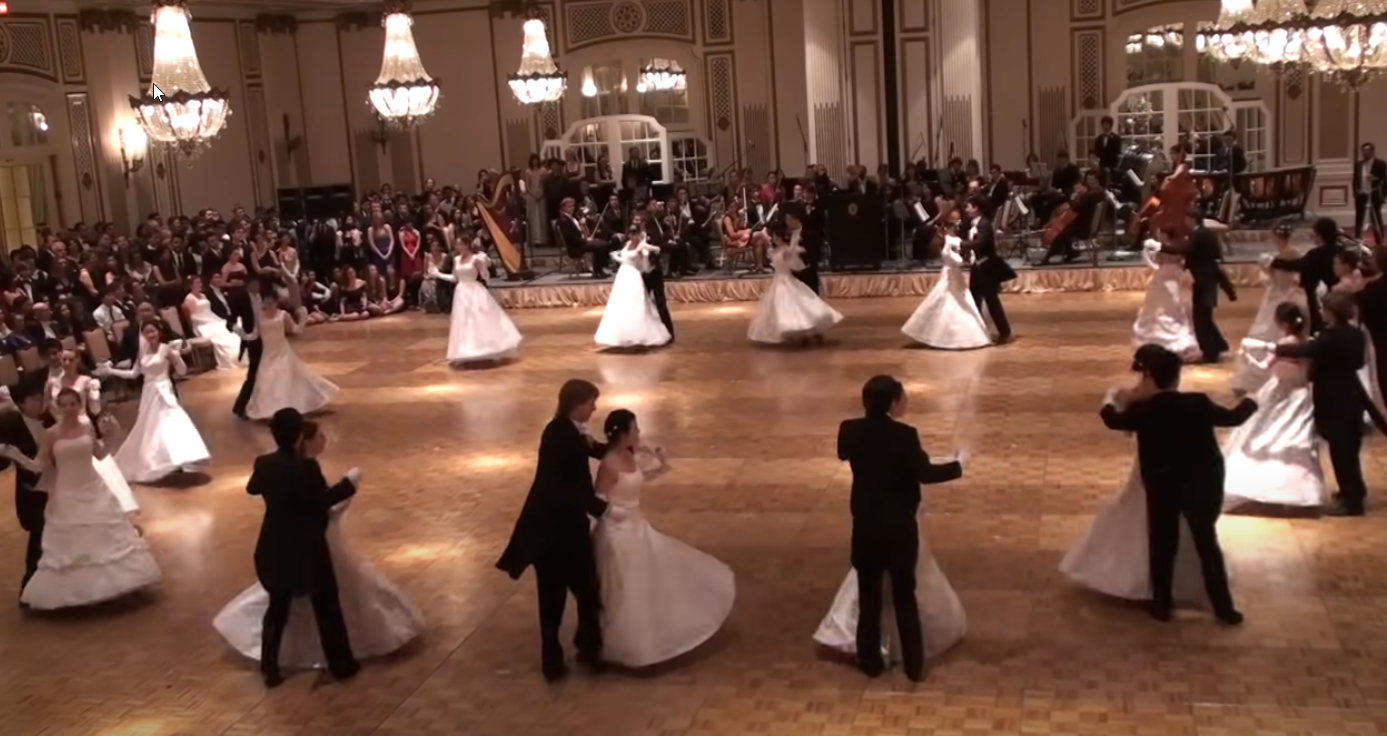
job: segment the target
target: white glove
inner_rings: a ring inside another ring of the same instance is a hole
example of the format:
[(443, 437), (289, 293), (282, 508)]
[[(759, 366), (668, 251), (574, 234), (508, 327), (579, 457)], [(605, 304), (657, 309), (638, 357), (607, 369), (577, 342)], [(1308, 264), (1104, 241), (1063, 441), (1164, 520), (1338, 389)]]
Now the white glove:
[(186, 340), (182, 339), (176, 339), (169, 342), (170, 349), (180, 353), (188, 351), (188, 344)]
[(17, 452), (16, 448), (14, 446), (7, 444), (0, 444), (0, 457), (12, 459)]
[(960, 449), (955, 452), (954, 461), (958, 463), (961, 467), (965, 467), (967, 465), (969, 457), (969, 452), (965, 449)]
[(354, 467), (349, 469), (344, 476), (355, 487), (359, 487), (362, 474), (361, 469)]
[(1253, 351), (1274, 349), (1275, 344), (1270, 342), (1249, 337), (1242, 340), (1242, 348)]
[(1104, 396), (1103, 406), (1116, 406), (1119, 390), (1115, 388), (1109, 388)]
[(603, 518), (613, 521), (620, 521), (624, 520), (628, 517), (628, 513), (625, 509), (615, 506), (609, 505), (603, 515)]
[(239, 325), (236, 325), (233, 329), (233, 333), (237, 336), (242, 339), (247, 339), (247, 334), (243, 328)]
[(110, 361), (103, 361), (98, 364), (94, 370), (95, 375), (100, 378), (109, 378), (111, 375), (111, 371), (112, 367)]

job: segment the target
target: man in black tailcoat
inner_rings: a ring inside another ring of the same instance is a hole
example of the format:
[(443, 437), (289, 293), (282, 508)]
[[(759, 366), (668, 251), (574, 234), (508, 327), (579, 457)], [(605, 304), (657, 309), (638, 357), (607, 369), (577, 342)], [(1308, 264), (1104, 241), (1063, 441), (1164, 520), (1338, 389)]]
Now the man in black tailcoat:
[(1012, 333), (1010, 324), (1000, 298), (1000, 290), (1003, 284), (1016, 278), (1016, 272), (997, 252), (995, 230), (990, 213), (990, 201), (976, 193), (966, 204), (966, 212), (969, 219), (969, 247), (973, 258), (969, 287), (974, 300), (980, 309), (984, 308), (998, 330), (997, 343), (1005, 343), (1011, 340)]
[(584, 427), (595, 410), (599, 389), (589, 382), (572, 378), (561, 387), (555, 417), (546, 425), (540, 443), (535, 477), (508, 544), (495, 566), (516, 580), (532, 565), (535, 570), (540, 620), (543, 676), (553, 683), (569, 674), (559, 636), (568, 594), (574, 594), (578, 611), (578, 623), (575, 639), (579, 662), (597, 668), (601, 666), (602, 642), (600, 593), (588, 517), (599, 518), (607, 511), (607, 504), (595, 492), (589, 459), (603, 456), (607, 448), (587, 435)]
[(233, 406), (233, 414), (240, 419), (247, 419), (246, 410), (254, 390), (263, 353), (263, 346), (258, 325), (258, 315), (261, 304), (262, 292), (268, 298), (274, 298), (274, 284), (267, 279), (251, 279), (231, 303), (231, 314), (226, 327), (241, 338), (241, 355), (248, 356), (248, 368), (241, 388)]
[(800, 225), (800, 246), (804, 248), (803, 260), (805, 268), (792, 274), (817, 294), (822, 294), (820, 278), (818, 268), (824, 256), (824, 248), (826, 240), (826, 229), (825, 212), (817, 201), (817, 195), (813, 187), (806, 187), (803, 192), (803, 201), (797, 204), (787, 203), (785, 211), (787, 215), (793, 214), (798, 218)]
[(10, 388), (11, 398), (18, 410), (0, 414), (0, 471), (15, 465), (15, 511), (20, 526), (27, 534), (24, 572), (21, 583), (21, 591), (36, 571), (42, 552), (42, 543), (48, 494), (38, 489), (41, 463), (38, 457), (47, 428), (54, 422), (44, 411), (45, 374), (40, 372), (26, 376), (15, 386)]
[(1271, 268), (1299, 273), (1300, 284), (1305, 293), (1309, 310), (1312, 335), (1320, 331), (1325, 325), (1320, 306), (1319, 289), (1321, 285), (1330, 290), (1340, 281), (1334, 270), (1334, 260), (1341, 249), (1339, 227), (1331, 218), (1320, 218), (1311, 227), (1316, 242), (1315, 246), (1298, 258), (1274, 258), (1270, 263)]
[(317, 461), (302, 454), (303, 417), (296, 409), (280, 409), (271, 420), (271, 433), (278, 449), (256, 458), (246, 491), (264, 500), (265, 512), (254, 555), (256, 574), (270, 599), (264, 615), (261, 666), (266, 685), (272, 688), (284, 682), (279, 669), (279, 650), (294, 598), (309, 597), (312, 606), (321, 644), (331, 675), (339, 681), (353, 677), (361, 668), (354, 658), (338, 594), (338, 588), (326, 535), (330, 519), (329, 509), (355, 495), (361, 472), (353, 467), (339, 483), (329, 488)]

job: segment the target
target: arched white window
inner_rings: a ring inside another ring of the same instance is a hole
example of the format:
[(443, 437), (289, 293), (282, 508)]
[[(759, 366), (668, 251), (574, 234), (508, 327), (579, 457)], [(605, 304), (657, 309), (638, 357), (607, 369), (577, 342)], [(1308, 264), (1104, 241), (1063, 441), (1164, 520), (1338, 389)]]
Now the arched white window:
[(620, 61), (614, 61), (585, 68), (582, 89), (581, 87), (583, 117), (598, 117), (625, 114), (629, 111), (627, 100), (628, 84), (626, 73)]
[(545, 141), (543, 152), (546, 157), (563, 157), (570, 151), (576, 152), (589, 179), (599, 180), (599, 161), (609, 162), (614, 175), (619, 178), (622, 166), (635, 151), (660, 172), (659, 181), (665, 183), (677, 181), (701, 181), (709, 177), (708, 143), (690, 132), (671, 132), (652, 116), (636, 115), (613, 115), (582, 120), (572, 125), (560, 140)]
[(1177, 23), (1149, 28), (1142, 32), (1131, 34), (1128, 38), (1126, 48), (1127, 88), (1159, 83), (1176, 82), (1183, 80), (1184, 23)]
[[(0, 149), (16, 162), (0, 165), (0, 232), (5, 252), (10, 252), (24, 245), (39, 246), (39, 230), (49, 224), (51, 189), (49, 151), (50, 135), (48, 119), (42, 109), (36, 104), (10, 101), (5, 103), (4, 127), (8, 128), (8, 134), (0, 138)], [(35, 160), (24, 164), (26, 158)]]
[(687, 75), (677, 62), (669, 59), (655, 58), (642, 60), (641, 68), (667, 69), (674, 72), (681, 72), (674, 87), (664, 90), (647, 88), (644, 81), (639, 82), (637, 88), (640, 98), (640, 113), (654, 118), (666, 127), (687, 126), (690, 122), (689, 100), (687, 82)]

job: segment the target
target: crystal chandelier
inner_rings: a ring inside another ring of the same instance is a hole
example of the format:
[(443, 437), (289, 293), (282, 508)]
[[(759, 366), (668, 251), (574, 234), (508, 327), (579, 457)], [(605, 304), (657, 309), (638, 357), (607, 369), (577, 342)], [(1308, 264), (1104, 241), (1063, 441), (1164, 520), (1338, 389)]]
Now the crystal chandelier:
[(1306, 33), (1309, 16), (1305, 0), (1259, 0), (1243, 29), (1246, 44), (1245, 58), (1255, 63), (1269, 67), (1274, 73), (1280, 73), (1291, 66), (1301, 64), (1304, 59)]
[(1248, 34), (1229, 32), (1234, 27), (1247, 22), (1251, 18), (1254, 8), (1252, 0), (1222, 0), (1220, 15), (1214, 27), (1198, 36), (1199, 50), (1218, 62), (1236, 62), (1244, 58), (1248, 50)]
[(382, 64), (378, 79), (369, 87), (368, 100), (382, 121), (393, 127), (406, 128), (415, 124), (435, 111), (440, 97), (439, 80), (430, 77), (425, 70), (418, 52), (412, 30), (413, 19), (408, 13), (403, 0), (388, 2), (382, 20), (385, 36)]
[(524, 23), (521, 61), (517, 72), (508, 76), (509, 85), (515, 97), (521, 104), (530, 105), (556, 102), (562, 98), (567, 86), (567, 74), (559, 70), (552, 58), (543, 20), (533, 17)]
[(201, 152), (223, 129), (231, 112), (228, 92), (211, 88), (201, 68), (190, 29), (189, 16), (184, 0), (156, 0), (153, 8), (154, 42), (151, 91), (140, 97), (129, 97), (139, 125), (150, 140), (171, 147), (189, 159)]
[(1183, 25), (1176, 24), (1160, 26), (1148, 29), (1144, 32), (1131, 34), (1127, 40), (1126, 50), (1128, 54), (1137, 54), (1147, 47), (1158, 49), (1168, 46), (1178, 48), (1184, 44)]
[(1346, 88), (1355, 89), (1370, 79), (1387, 71), (1387, 0), (1320, 0), (1310, 15), (1310, 27), (1305, 31), (1304, 60), (1316, 71), (1322, 73)]
[(669, 61), (653, 60), (641, 69), (641, 83), (646, 90), (661, 91), (673, 90), (684, 86), (686, 81), (686, 73), (675, 64)]

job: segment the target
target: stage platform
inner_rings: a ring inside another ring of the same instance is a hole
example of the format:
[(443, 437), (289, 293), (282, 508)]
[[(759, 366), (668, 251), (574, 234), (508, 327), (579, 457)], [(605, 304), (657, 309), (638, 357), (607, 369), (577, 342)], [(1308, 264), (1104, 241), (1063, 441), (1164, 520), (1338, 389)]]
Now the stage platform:
[[(1151, 272), (1138, 253), (1102, 253), (1096, 265), (1088, 255), (1069, 265), (1032, 266), (1015, 259), (1010, 261), (1019, 277), (1005, 286), (1005, 293), (1105, 292), (1145, 290)], [(545, 272), (546, 259), (541, 257), (533, 259), (543, 274), (533, 280), (516, 282), (492, 281), (494, 295), (506, 309), (605, 306), (612, 279), (593, 280), (590, 276)], [(939, 266), (920, 268), (904, 264), (888, 264), (880, 270), (864, 272), (820, 271), (824, 297), (831, 300), (872, 297), (923, 297), (933, 286), (939, 275)], [(666, 280), (667, 299), (674, 304), (757, 301), (769, 283), (770, 274), (731, 273), (719, 270), (679, 279)], [(1259, 258), (1272, 247), (1266, 232), (1234, 231), (1228, 239), (1229, 249), (1224, 269), (1237, 287), (1257, 286), (1262, 280)]]

